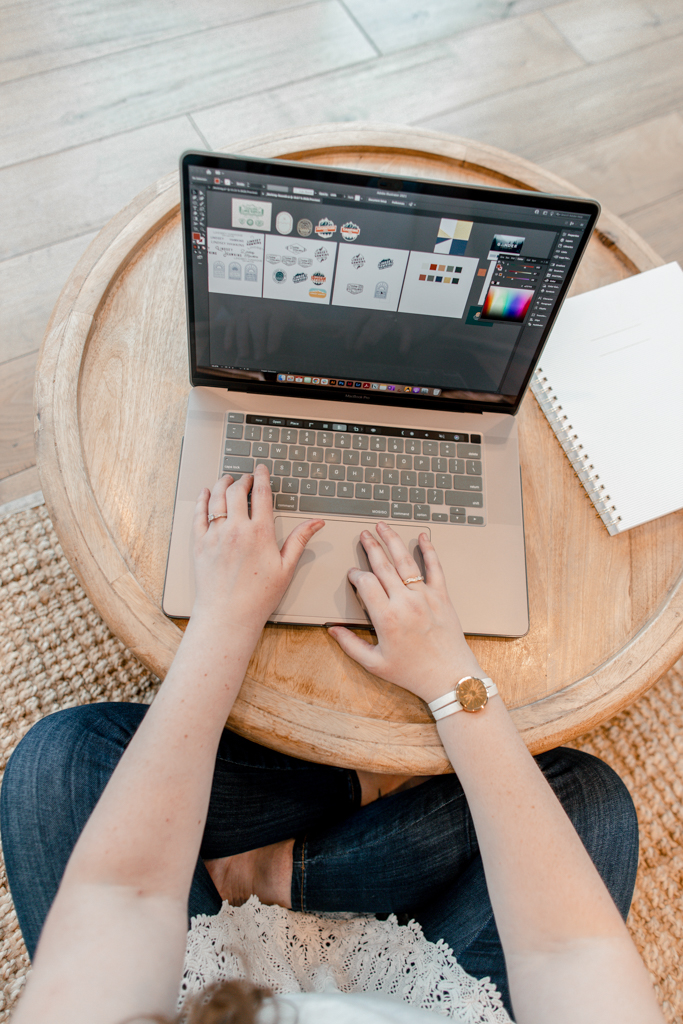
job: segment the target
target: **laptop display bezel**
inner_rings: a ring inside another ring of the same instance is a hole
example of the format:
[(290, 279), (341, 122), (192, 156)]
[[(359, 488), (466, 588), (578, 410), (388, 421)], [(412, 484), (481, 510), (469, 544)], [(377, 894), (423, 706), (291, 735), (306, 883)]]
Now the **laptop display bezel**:
[[(454, 183), (441, 180), (341, 169), (272, 158), (264, 159), (242, 155), (193, 150), (184, 152), (180, 159), (181, 205), (186, 301), (188, 353), (191, 386), (215, 387), (258, 394), (355, 403), (370, 402), (374, 405), (399, 405), (408, 408), (434, 408), (446, 411), (489, 412), (515, 414), (519, 408), (544, 347), (591, 237), (600, 213), (600, 203), (592, 199), (532, 191)], [(512, 203), (526, 209), (542, 204), (545, 209), (590, 217), (568, 273), (562, 284), (553, 309), (515, 401), (511, 402), (417, 396), (384, 392), (330, 391), (321, 387), (298, 387), (294, 384), (264, 382), (250, 379), (227, 378), (223, 372), (207, 373), (206, 367), (198, 368), (196, 354), (189, 170), (191, 166), (209, 167), (246, 175), (250, 172), (344, 186), (383, 189), (389, 191), (411, 192), (457, 199)]]

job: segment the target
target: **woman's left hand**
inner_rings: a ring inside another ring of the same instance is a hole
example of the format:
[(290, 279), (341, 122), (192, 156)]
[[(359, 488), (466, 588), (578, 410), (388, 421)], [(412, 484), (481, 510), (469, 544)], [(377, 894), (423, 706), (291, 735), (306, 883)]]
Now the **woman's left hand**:
[[(276, 541), (271, 488), (267, 466), (256, 466), (254, 476), (246, 475), (235, 483), (229, 475), (221, 478), (210, 491), (204, 488), (198, 499), (193, 523), (196, 596), (192, 614), (194, 620), (212, 618), (220, 625), (246, 629), (259, 634), (268, 618), (280, 602), (291, 580), (301, 555), (312, 536), (325, 525), (323, 520), (311, 520), (300, 523), (287, 538), (280, 551)], [(210, 513), (224, 513), (222, 517), (208, 523)], [(246, 499), (251, 490), (251, 517)]]

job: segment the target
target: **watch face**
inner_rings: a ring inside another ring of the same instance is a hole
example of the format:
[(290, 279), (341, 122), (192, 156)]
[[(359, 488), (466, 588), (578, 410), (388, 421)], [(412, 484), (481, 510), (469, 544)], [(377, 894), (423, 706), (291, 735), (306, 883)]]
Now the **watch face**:
[(455, 691), (456, 697), (462, 706), (463, 710), (470, 712), (474, 712), (482, 709), (488, 701), (488, 694), (485, 686), (481, 679), (473, 677), (467, 677), (458, 684)]

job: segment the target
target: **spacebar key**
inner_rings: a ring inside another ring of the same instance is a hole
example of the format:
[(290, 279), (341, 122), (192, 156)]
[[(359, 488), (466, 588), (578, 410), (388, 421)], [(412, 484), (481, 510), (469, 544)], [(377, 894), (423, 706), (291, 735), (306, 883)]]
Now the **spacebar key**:
[(356, 499), (350, 500), (301, 495), (299, 505), (299, 512), (306, 512), (375, 517), (388, 519), (390, 515), (390, 502), (363, 500)]

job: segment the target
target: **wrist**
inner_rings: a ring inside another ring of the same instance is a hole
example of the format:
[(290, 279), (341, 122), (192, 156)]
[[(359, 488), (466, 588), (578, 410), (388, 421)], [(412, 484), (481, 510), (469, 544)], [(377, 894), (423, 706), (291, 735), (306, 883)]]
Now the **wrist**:
[(488, 675), (474, 658), (452, 663), (438, 670), (431, 672), (429, 676), (419, 682), (419, 688), (415, 687), (421, 698), (428, 704), (453, 690), (459, 681), (464, 678), (470, 676), (481, 678)]

